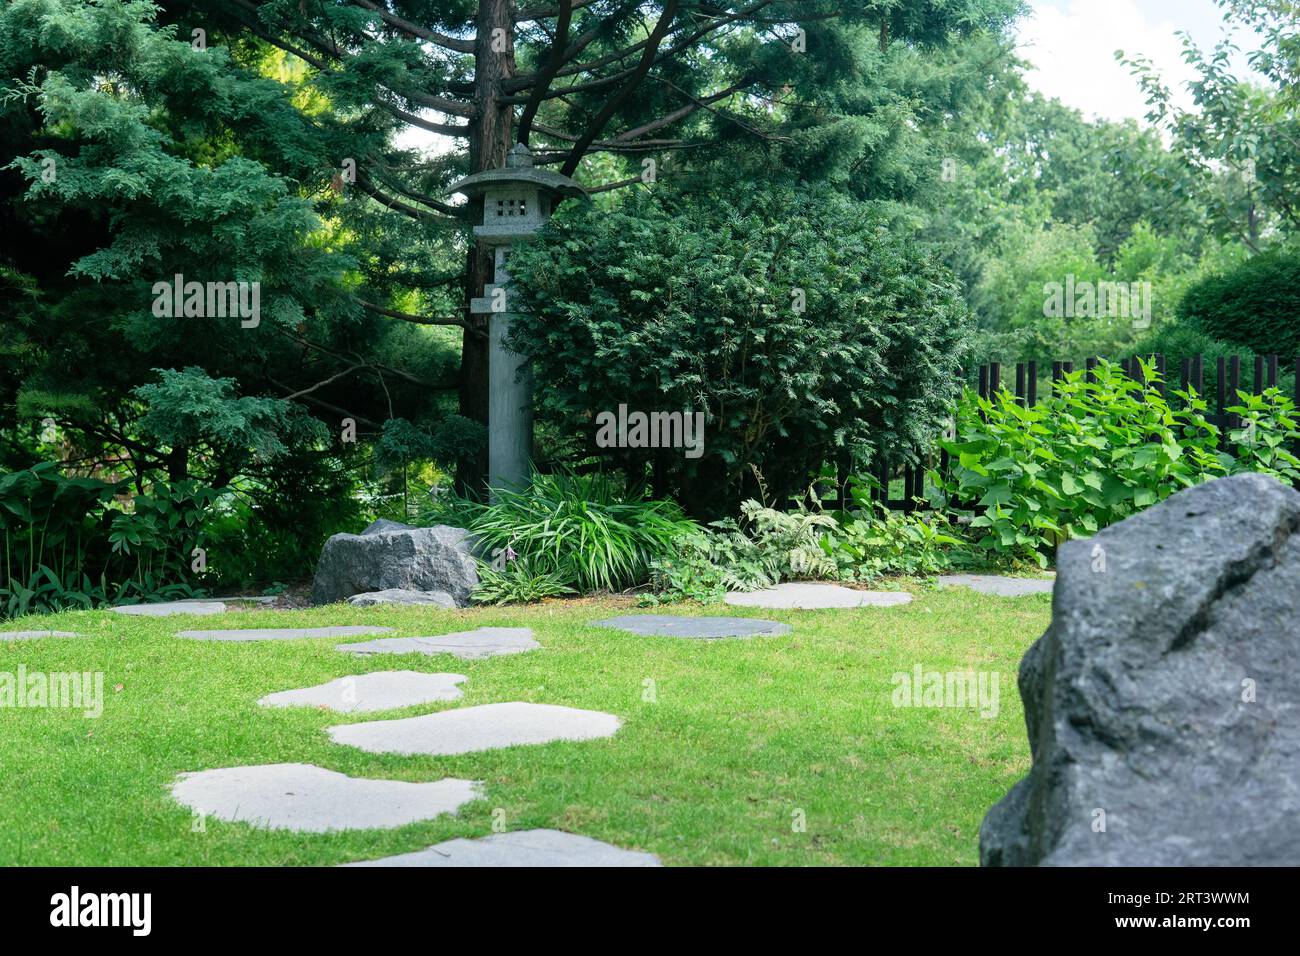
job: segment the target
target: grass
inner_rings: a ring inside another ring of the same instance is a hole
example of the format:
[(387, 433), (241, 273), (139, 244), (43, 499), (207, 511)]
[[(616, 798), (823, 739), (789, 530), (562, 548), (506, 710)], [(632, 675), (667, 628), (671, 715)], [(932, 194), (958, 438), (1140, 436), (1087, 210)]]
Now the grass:
[[(288, 612), (232, 612), (221, 617), (149, 619), (80, 611), (7, 623), (5, 628), (75, 630), (88, 638), (0, 641), (0, 672), (103, 671), (106, 702), (99, 720), (65, 709), (0, 709), (0, 865), (322, 865), (412, 851), (449, 838), (488, 835), (495, 815), (510, 829), (555, 827), (657, 854), (669, 865), (975, 865), (978, 826), (984, 814), (1029, 767), (1016, 675), (1019, 659), (1051, 617), (1047, 596), (1004, 599), (961, 590), (925, 591), (917, 587), (917, 600), (904, 608), (758, 613), (736, 608), (680, 608), (666, 612), (752, 614), (790, 622), (791, 635), (708, 642), (640, 637), (588, 625), (612, 613), (636, 613), (626, 601), (567, 601), (532, 607), (469, 610), (325, 608)], [(167, 787), (180, 771), (279, 762), (309, 762), (354, 776), (422, 781), (452, 776), (485, 781), (487, 797), (450, 816), (389, 831), (297, 834), (211, 820), (197, 833), (190, 811), (172, 802)], [(373, 755), (330, 742), (324, 727), (512, 699), (614, 712), (625, 722), (615, 737), (434, 758)], [(443, 633), (486, 625), (532, 627), (541, 650), (479, 661), (414, 655), (359, 658), (334, 651), (335, 639), (232, 644), (177, 639), (173, 632), (192, 627), (315, 626), (377, 623), (397, 628), (393, 636)], [(310, 708), (263, 709), (254, 702), (268, 693), (385, 668), (468, 674), (463, 700), (375, 715), (341, 716)], [(919, 664), (926, 669), (1000, 672), (1000, 712), (991, 720), (970, 709), (895, 708), (891, 676)], [(807, 821), (802, 833), (791, 824), (800, 812)]]

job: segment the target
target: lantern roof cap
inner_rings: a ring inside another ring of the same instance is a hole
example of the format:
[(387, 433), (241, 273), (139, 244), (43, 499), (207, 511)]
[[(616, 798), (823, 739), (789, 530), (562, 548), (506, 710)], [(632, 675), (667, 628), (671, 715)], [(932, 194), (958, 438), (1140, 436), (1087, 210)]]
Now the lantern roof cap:
[(587, 191), (571, 178), (549, 170), (534, 168), (532, 152), (526, 144), (518, 143), (508, 152), (505, 167), (476, 173), (462, 179), (449, 187), (449, 192), (462, 193), (471, 197), (482, 194), (488, 187), (516, 183), (534, 185), (547, 190), (561, 197), (587, 198)]

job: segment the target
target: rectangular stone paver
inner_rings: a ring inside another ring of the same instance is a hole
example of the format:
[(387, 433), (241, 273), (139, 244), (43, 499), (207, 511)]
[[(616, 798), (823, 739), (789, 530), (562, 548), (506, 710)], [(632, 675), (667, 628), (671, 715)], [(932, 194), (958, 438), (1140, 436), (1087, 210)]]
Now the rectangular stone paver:
[(819, 609), (899, 606), (912, 601), (912, 594), (902, 591), (865, 591), (834, 584), (807, 582), (786, 582), (771, 588), (747, 592), (734, 592), (726, 595), (725, 602), (734, 606), (754, 607), (774, 609)]
[(358, 643), (337, 645), (337, 650), (360, 655), (382, 654), (448, 654), (464, 659), (476, 659), (524, 652), (541, 647), (533, 638), (531, 628), (482, 627), (475, 630), (435, 636), (381, 639)]

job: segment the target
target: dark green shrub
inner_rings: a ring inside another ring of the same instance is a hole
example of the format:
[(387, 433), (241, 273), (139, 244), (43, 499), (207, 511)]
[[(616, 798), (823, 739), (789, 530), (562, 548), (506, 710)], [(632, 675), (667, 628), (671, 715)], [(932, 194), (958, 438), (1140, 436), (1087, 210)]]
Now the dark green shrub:
[(92, 478), (61, 476), (56, 462), (43, 462), (29, 469), (0, 475), (0, 618), (45, 611), (191, 596), (203, 577), (193, 569), (194, 549), (206, 547), (205, 525), (217, 492), (195, 481), (156, 482), (148, 494), (135, 496), (127, 507), (114, 507), (127, 482), (111, 483)]
[[(872, 207), (826, 191), (738, 187), (724, 196), (641, 191), (613, 211), (578, 207), (552, 221), (542, 241), (512, 252), (511, 267), (529, 316), (517, 325), (515, 346), (534, 361), (540, 414), (585, 440), (585, 451), (624, 470), (637, 483), (651, 471), (655, 496), (673, 496), (692, 514), (711, 517), (734, 514), (742, 499), (760, 496), (752, 470), (760, 470), (777, 499), (799, 492), (825, 461), (866, 463), (879, 451), (898, 461), (929, 444), (956, 397), (956, 369), (970, 322), (953, 276), (899, 225), (881, 220)], [(599, 448), (596, 417), (620, 408), (644, 412), (703, 411), (706, 431), (701, 457), (687, 457), (680, 448)]]
[(1206, 278), (1188, 290), (1180, 306), (1181, 315), (1213, 337), (1237, 344), (1260, 355), (1274, 353), (1288, 359), (1300, 355), (1300, 249), (1281, 247), (1257, 255), (1227, 273)]
[(234, 481), (218, 515), (210, 521), (209, 570), (214, 585), (224, 590), (260, 589), (274, 582), (297, 582), (312, 575), (325, 540), (337, 532), (358, 532), (366, 524), (365, 507), (359, 499), (360, 478), (358, 472), (367, 458), (296, 449), (261, 468), (256, 475), (240, 477)]

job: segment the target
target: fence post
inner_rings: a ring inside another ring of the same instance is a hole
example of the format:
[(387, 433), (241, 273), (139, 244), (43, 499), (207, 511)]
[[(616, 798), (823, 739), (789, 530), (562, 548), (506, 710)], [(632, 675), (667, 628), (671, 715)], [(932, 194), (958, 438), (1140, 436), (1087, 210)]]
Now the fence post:
[[(1241, 386), (1241, 361), (1240, 356), (1235, 355), (1230, 358), (1229, 367), (1229, 390), (1228, 395), (1230, 402), (1234, 404), (1239, 400), (1238, 396)], [(1229, 428), (1240, 428), (1238, 417), (1235, 413), (1229, 416)]]
[[(1294, 370), (1295, 374), (1294, 385), (1294, 398), (1297, 407), (1300, 407), (1300, 356), (1294, 360)], [(1293, 454), (1300, 455), (1300, 439), (1297, 439), (1292, 450)], [(1296, 487), (1300, 488), (1300, 478), (1296, 483)]]
[(1279, 368), (1279, 356), (1275, 353), (1268, 354), (1268, 361), (1267, 384), (1269, 388), (1277, 388)]
[(1256, 354), (1254, 357), (1254, 374), (1252, 384), (1252, 393), (1255, 395), (1262, 395), (1264, 390), (1264, 378), (1265, 360), (1263, 354)]
[(1204, 356), (1198, 353), (1193, 359), (1192, 379), (1198, 397), (1204, 397)]
[(1226, 411), (1227, 377), (1225, 357), (1219, 356), (1216, 363), (1217, 379), (1216, 383), (1217, 411), (1215, 417), (1215, 424), (1222, 429), (1227, 428)]
[(1038, 399), (1038, 382), (1037, 361), (1030, 361), (1028, 364), (1028, 388), (1027, 401), (1028, 407), (1036, 406)]
[(1091, 384), (1095, 384), (1097, 379), (1096, 370), (1098, 366), (1098, 358), (1094, 356), (1086, 358), (1085, 362), (1086, 376), (1086, 381)]
[(1022, 362), (1017, 362), (1016, 367), (1015, 393), (1016, 403), (1026, 408), (1026, 365)]

